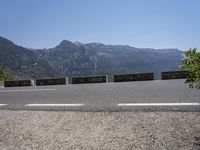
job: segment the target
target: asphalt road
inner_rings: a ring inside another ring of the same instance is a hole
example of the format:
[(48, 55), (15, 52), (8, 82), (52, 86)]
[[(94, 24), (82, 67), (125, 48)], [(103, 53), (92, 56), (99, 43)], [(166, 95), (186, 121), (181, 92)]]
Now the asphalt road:
[(54, 86), (42, 86), (26, 87), (4, 88), (0, 88), (0, 109), (9, 109), (13, 110), (18, 109), (27, 110), (67, 110), (90, 111), (142, 111), (184, 111), (200, 111), (200, 91), (196, 89), (190, 89), (184, 82), (184, 80), (157, 80), (153, 81), (149, 81), (127, 82), (115, 83), (111, 82), (107, 83), (91, 84), (68, 85)]

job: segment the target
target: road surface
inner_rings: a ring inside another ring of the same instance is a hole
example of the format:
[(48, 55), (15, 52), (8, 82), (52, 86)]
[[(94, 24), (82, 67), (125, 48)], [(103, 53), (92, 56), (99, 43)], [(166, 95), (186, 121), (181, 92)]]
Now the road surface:
[(109, 82), (110, 83), (88, 84), (83, 84), (73, 85), (73, 84), (57, 86), (36, 86), (30, 87), (0, 88), (0, 109), (9, 109), (13, 110), (17, 109), (24, 110), (67, 110), (90, 111), (141, 111), (169, 111), (200, 111), (200, 91), (196, 89), (190, 89), (187, 84), (184, 83), (184, 80), (155, 80), (153, 81), (123, 82), (119, 83)]

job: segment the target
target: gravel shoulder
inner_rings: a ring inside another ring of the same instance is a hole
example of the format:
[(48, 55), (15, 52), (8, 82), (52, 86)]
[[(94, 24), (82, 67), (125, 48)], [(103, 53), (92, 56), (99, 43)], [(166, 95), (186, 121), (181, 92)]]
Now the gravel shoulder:
[(62, 111), (58, 112), (54, 111), (16, 111), (0, 110), (0, 150), (26, 150), (30, 149), (53, 150), (64, 150), (68, 149), (77, 150), (81, 149), (86, 150), (101, 149), (112, 150), (117, 149), (122, 150), (127, 149), (142, 150), (140, 149), (149, 150), (200, 150), (200, 112), (74, 112)]

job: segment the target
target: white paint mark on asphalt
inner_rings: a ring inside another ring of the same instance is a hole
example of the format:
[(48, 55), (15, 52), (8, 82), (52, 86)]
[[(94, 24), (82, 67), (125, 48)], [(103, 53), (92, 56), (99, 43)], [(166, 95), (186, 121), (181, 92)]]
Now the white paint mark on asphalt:
[(22, 90), (1, 90), (0, 93), (4, 93), (15, 92), (29, 92), (42, 91), (53, 91), (57, 89), (25, 89), (27, 90), (24, 89)]
[(76, 103), (78, 104), (27, 104), (24, 106), (33, 107), (42, 107), (49, 106), (47, 107), (61, 106), (70, 107), (74, 107), (75, 105), (75, 107), (79, 106), (83, 106), (86, 104), (80, 104)]
[(6, 106), (8, 104), (0, 104), (0, 108), (2, 106)]
[(118, 104), (116, 105), (118, 106), (200, 106), (200, 103), (120, 103)]

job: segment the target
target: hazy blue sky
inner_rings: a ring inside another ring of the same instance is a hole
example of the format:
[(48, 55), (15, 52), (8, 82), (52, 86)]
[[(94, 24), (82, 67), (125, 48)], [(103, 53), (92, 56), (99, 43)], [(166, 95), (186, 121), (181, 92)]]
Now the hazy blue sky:
[(55, 46), (64, 39), (74, 41), (79, 41), (84, 43), (93, 42), (98, 42), (106, 44), (119, 44), (128, 45), (145, 48), (178, 48), (184, 50), (193, 47), (200, 48), (200, 0), (0, 0), (0, 35), (9, 39), (22, 46), (36, 48), (47, 48)]

